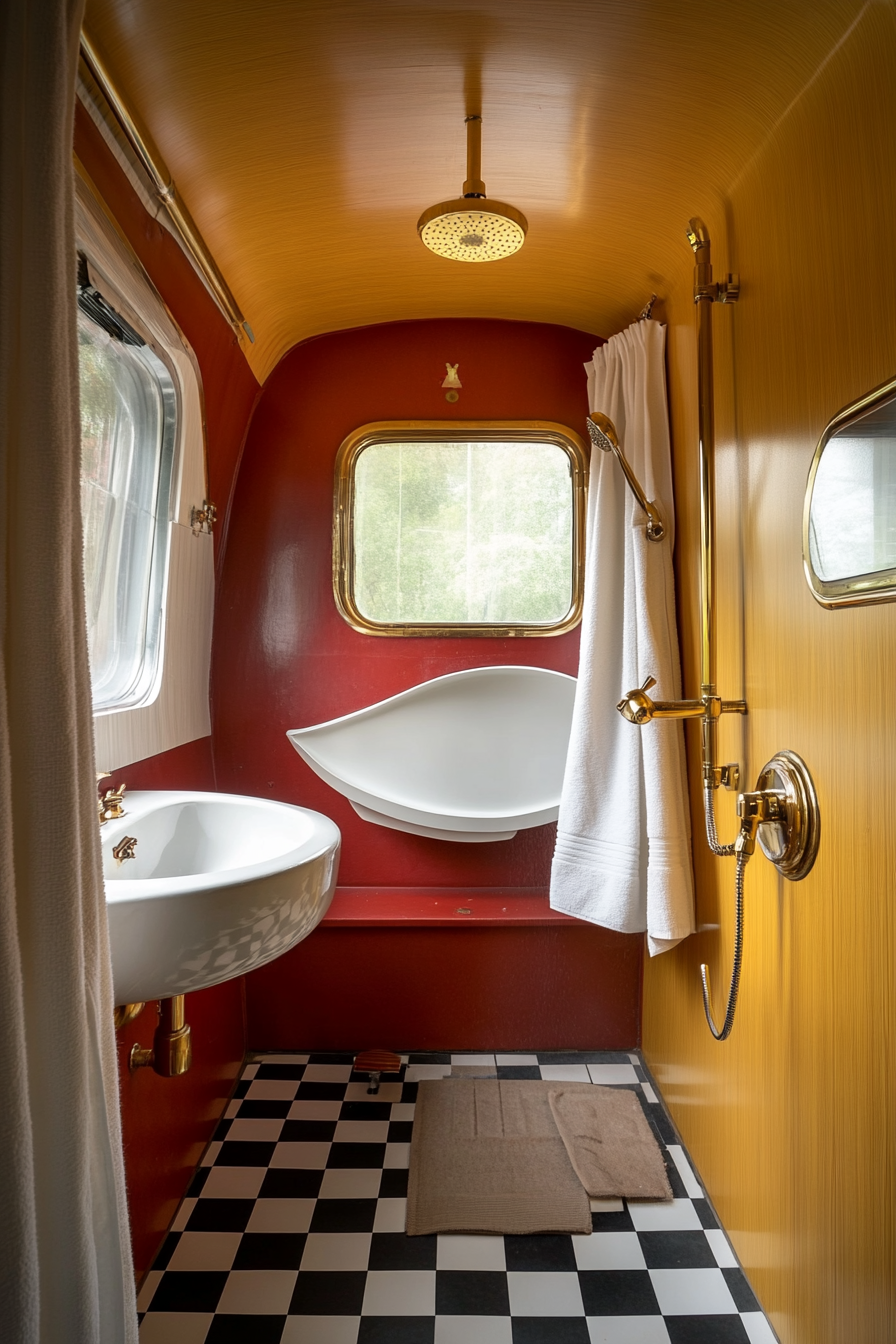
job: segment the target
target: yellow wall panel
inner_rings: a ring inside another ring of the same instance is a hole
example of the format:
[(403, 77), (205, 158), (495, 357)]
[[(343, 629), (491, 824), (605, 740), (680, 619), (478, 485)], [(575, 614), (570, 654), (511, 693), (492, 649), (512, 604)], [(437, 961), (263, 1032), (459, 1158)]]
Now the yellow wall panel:
[[(722, 1016), (733, 942), (733, 860), (713, 860), (703, 840), (697, 733), (688, 739), (699, 925), (712, 926), (646, 967), (644, 1037), (647, 1056), (761, 1300), (785, 1344), (879, 1344), (896, 1340), (894, 1209), (896, 946), (896, 605), (827, 611), (814, 602), (801, 571), (801, 515), (807, 474), (817, 438), (837, 409), (896, 372), (896, 27), (892, 5), (866, 5), (852, 28), (785, 111), (708, 220), (717, 274), (739, 269), (743, 288), (737, 308), (715, 310), (719, 517), (719, 688), (724, 697), (747, 696), (750, 715), (742, 721), (723, 720), (721, 760), (740, 759), (748, 789), (773, 752), (788, 747), (805, 757), (814, 777), (822, 811), (822, 841), (816, 868), (801, 884), (786, 883), (758, 852), (747, 871), (745, 960), (737, 1019), (728, 1043), (715, 1043), (703, 1019), (698, 967), (706, 959), (713, 970), (716, 1019)], [(688, 273), (669, 299), (669, 358), (679, 513), (678, 562), (686, 688), (698, 689), (697, 596), (698, 537), (693, 312)], [(724, 841), (735, 833), (733, 795), (719, 794), (719, 828)]]

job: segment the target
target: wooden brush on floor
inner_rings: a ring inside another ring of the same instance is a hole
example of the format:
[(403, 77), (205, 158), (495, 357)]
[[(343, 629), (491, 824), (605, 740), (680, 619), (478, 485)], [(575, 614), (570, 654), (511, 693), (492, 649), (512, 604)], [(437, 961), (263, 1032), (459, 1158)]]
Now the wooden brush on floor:
[(354, 1062), (355, 1072), (368, 1073), (369, 1079), (368, 1094), (376, 1094), (379, 1090), (381, 1075), (386, 1074), (398, 1073), (401, 1067), (401, 1061), (398, 1055), (390, 1051), (382, 1049), (371, 1049), (356, 1055)]

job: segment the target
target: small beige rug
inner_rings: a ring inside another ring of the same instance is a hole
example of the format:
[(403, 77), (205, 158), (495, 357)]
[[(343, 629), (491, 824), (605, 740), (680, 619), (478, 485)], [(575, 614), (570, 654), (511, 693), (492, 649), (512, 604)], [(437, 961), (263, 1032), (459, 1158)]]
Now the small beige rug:
[(557, 1085), (544, 1082), (483, 1080), (456, 1077), (419, 1083), (410, 1159), (407, 1222), (407, 1235), (424, 1235), (439, 1232), (499, 1234), (591, 1233), (590, 1201), (572, 1166), (552, 1114), (548, 1094)]
[(441, 1232), (517, 1235), (541, 1233), (591, 1233), (590, 1198), (672, 1199), (663, 1158), (636, 1096), (631, 1091), (591, 1085), (521, 1080), (485, 1080), (452, 1076), (448, 1079), (422, 1081), (419, 1086), (410, 1159), (407, 1223), (408, 1236)]
[(625, 1197), (629, 1199), (672, 1200), (672, 1194), (661, 1152), (636, 1095), (628, 1089), (563, 1087), (553, 1084), (549, 1094), (550, 1108), (571, 1162), (584, 1188), (592, 1198)]

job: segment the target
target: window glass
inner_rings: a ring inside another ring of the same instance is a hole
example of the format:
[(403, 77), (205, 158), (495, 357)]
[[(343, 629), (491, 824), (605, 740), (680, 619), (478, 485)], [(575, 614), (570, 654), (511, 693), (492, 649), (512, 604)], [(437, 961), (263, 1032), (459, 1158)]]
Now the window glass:
[(892, 433), (872, 436), (836, 435), (830, 439), (819, 462), (813, 488), (810, 520), (810, 557), (815, 574), (823, 581), (837, 581), (896, 567), (896, 437)]
[(81, 483), (86, 599), (94, 710), (139, 704), (152, 690), (159, 667), (161, 622), (168, 535), (168, 511), (176, 413), (174, 386), (165, 366), (146, 345), (127, 344), (111, 335), (83, 312), (78, 315), (82, 441)]
[(395, 627), (426, 634), (426, 627), (467, 627), (479, 634), (526, 626), (534, 633), (553, 633), (560, 625), (567, 629), (577, 605), (579, 509), (578, 491), (584, 474), (577, 470), (571, 445), (528, 437), (515, 441), (507, 431), (503, 437), (387, 439), (362, 444), (349, 468), (350, 554), (345, 565), (350, 581), (343, 612), (356, 625)]

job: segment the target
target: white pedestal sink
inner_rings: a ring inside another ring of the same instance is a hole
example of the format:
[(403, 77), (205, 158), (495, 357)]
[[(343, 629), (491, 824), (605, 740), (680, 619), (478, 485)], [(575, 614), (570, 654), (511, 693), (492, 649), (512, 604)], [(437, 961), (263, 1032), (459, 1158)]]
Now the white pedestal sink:
[[(259, 798), (213, 793), (137, 791), (125, 794), (125, 816), (102, 827), (102, 847), (116, 1004), (133, 1003), (179, 995), (223, 982), (276, 958), (308, 935), (325, 915), (335, 889), (341, 837), (335, 824), (319, 812)], [(138, 839), (134, 857), (118, 865), (111, 850), (128, 835)]]

